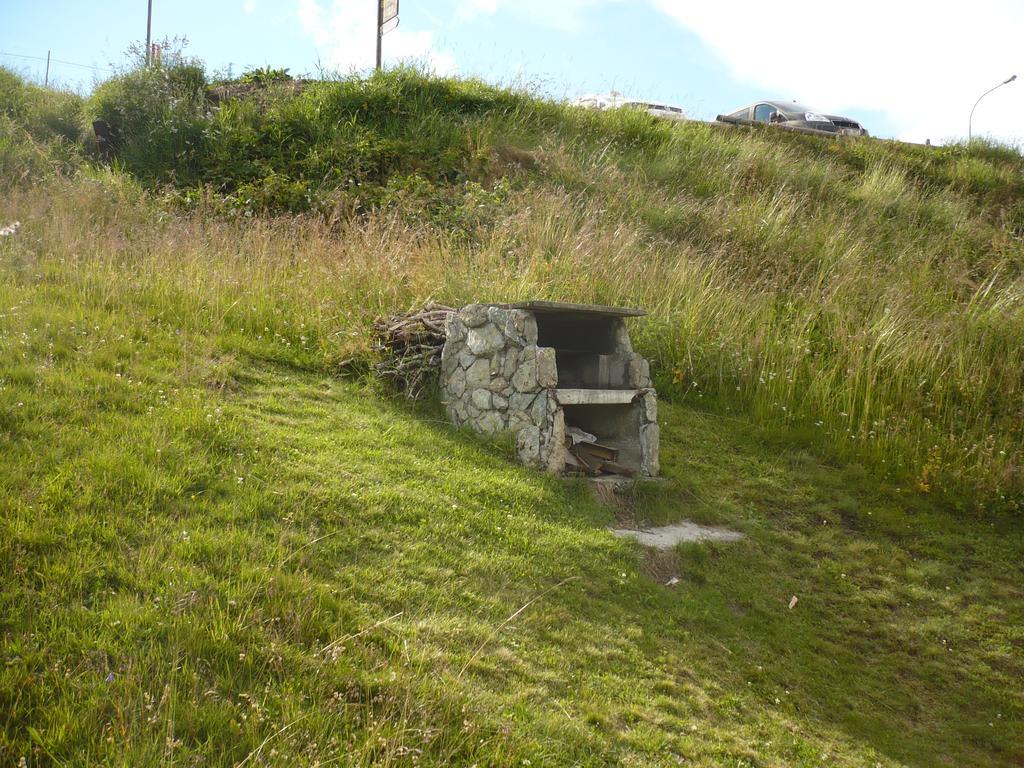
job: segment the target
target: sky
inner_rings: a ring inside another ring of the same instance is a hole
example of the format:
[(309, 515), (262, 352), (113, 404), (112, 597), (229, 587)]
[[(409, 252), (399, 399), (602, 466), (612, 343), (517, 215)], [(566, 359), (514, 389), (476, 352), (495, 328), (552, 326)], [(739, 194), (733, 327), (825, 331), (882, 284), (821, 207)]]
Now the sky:
[[(826, 112), (854, 116), (878, 136), (937, 143), (966, 137), (971, 106), (984, 91), (1017, 73), (1021, 78), (992, 92), (977, 106), (972, 123), (975, 134), (1024, 145), (1024, 0), (863, 0), (829, 3), (813, 0), (401, 0), (399, 26), (384, 38), (385, 67), (412, 60), (444, 75), (477, 76), (493, 83), (529, 87), (556, 99), (616, 91), (628, 97), (681, 106), (694, 119), (710, 119), (762, 99), (795, 100)], [(187, 37), (187, 53), (203, 60), (210, 71), (238, 74), (255, 66), (287, 67), (293, 75), (369, 69), (374, 59), (375, 0), (153, 0), (153, 38)], [(42, 82), (47, 51), (51, 52), (50, 82), (84, 91), (123, 64), (128, 46), (145, 38), (146, 0), (0, 0), (0, 62)]]

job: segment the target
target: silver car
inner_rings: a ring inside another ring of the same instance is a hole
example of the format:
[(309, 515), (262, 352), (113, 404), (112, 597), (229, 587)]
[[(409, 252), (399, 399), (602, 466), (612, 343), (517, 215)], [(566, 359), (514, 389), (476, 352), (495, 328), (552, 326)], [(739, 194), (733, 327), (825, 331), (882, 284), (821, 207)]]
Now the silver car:
[(732, 123), (760, 123), (783, 126), (791, 129), (836, 134), (867, 136), (868, 132), (859, 122), (847, 117), (827, 114), (821, 111), (795, 102), (773, 101), (761, 101), (727, 115), (719, 115), (717, 119), (721, 122)]
[(627, 99), (614, 92), (607, 96), (584, 96), (573, 101), (571, 105), (590, 109), (603, 110), (625, 108), (639, 109), (655, 117), (675, 121), (684, 121), (688, 118), (680, 107), (663, 104)]

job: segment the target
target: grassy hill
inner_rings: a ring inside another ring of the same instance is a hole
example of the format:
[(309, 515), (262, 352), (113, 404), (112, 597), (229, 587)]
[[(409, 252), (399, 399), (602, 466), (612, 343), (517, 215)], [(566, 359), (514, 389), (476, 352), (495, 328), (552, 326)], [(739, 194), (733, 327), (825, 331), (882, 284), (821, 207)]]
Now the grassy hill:
[[(408, 70), (298, 88), (278, 83), (213, 108), (201, 68), (184, 63), (107, 82), (85, 101), (35, 88), (0, 71), (0, 225), (18, 219), (23, 227), (0, 243), (0, 761), (26, 764), (203, 765), (1018, 765), (1024, 758), (1024, 620), (1020, 467), (1022, 166), (1019, 153), (980, 144), (939, 149), (658, 123), (638, 113), (590, 114), (469, 82), (436, 80)], [(659, 378), (665, 483), (607, 508), (582, 483), (539, 475), (513, 465), (511, 446), (452, 430), (435, 404), (398, 402), (365, 376), (372, 317), (434, 299), (455, 303), (530, 297), (641, 304), (652, 312), (634, 331)], [(748, 535), (740, 544), (687, 547), (658, 557), (606, 533), (614, 521), (684, 519), (730, 525)], [(106, 118), (121, 134), (113, 170), (95, 162), (87, 122)]]

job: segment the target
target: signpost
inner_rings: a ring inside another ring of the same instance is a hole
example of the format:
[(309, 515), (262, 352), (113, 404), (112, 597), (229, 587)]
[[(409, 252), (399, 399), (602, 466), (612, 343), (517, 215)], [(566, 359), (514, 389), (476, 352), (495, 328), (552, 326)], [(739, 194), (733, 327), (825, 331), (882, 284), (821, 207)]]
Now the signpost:
[(376, 69), (379, 71), (382, 67), (382, 41), (385, 25), (392, 21), (396, 21), (396, 27), (399, 11), (399, 0), (377, 0), (377, 36), (376, 59)]

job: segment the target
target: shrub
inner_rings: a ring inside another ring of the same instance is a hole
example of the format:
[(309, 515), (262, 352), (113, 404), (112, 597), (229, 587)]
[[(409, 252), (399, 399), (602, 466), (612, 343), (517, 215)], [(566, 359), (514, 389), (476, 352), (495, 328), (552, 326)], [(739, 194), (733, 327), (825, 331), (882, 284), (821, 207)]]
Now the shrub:
[(244, 83), (252, 83), (266, 86), (273, 83), (291, 80), (288, 68), (274, 69), (268, 67), (252, 69), (246, 72), (239, 78), (239, 82)]
[(105, 82), (94, 91), (87, 104), (87, 115), (92, 120), (103, 120), (107, 122), (116, 141), (118, 159), (128, 171), (147, 181), (162, 182), (178, 179), (188, 183), (195, 179), (190, 169), (206, 123), (205, 89), (206, 81), (204, 70), (197, 63), (175, 61), (168, 65), (160, 65), (133, 70)]

